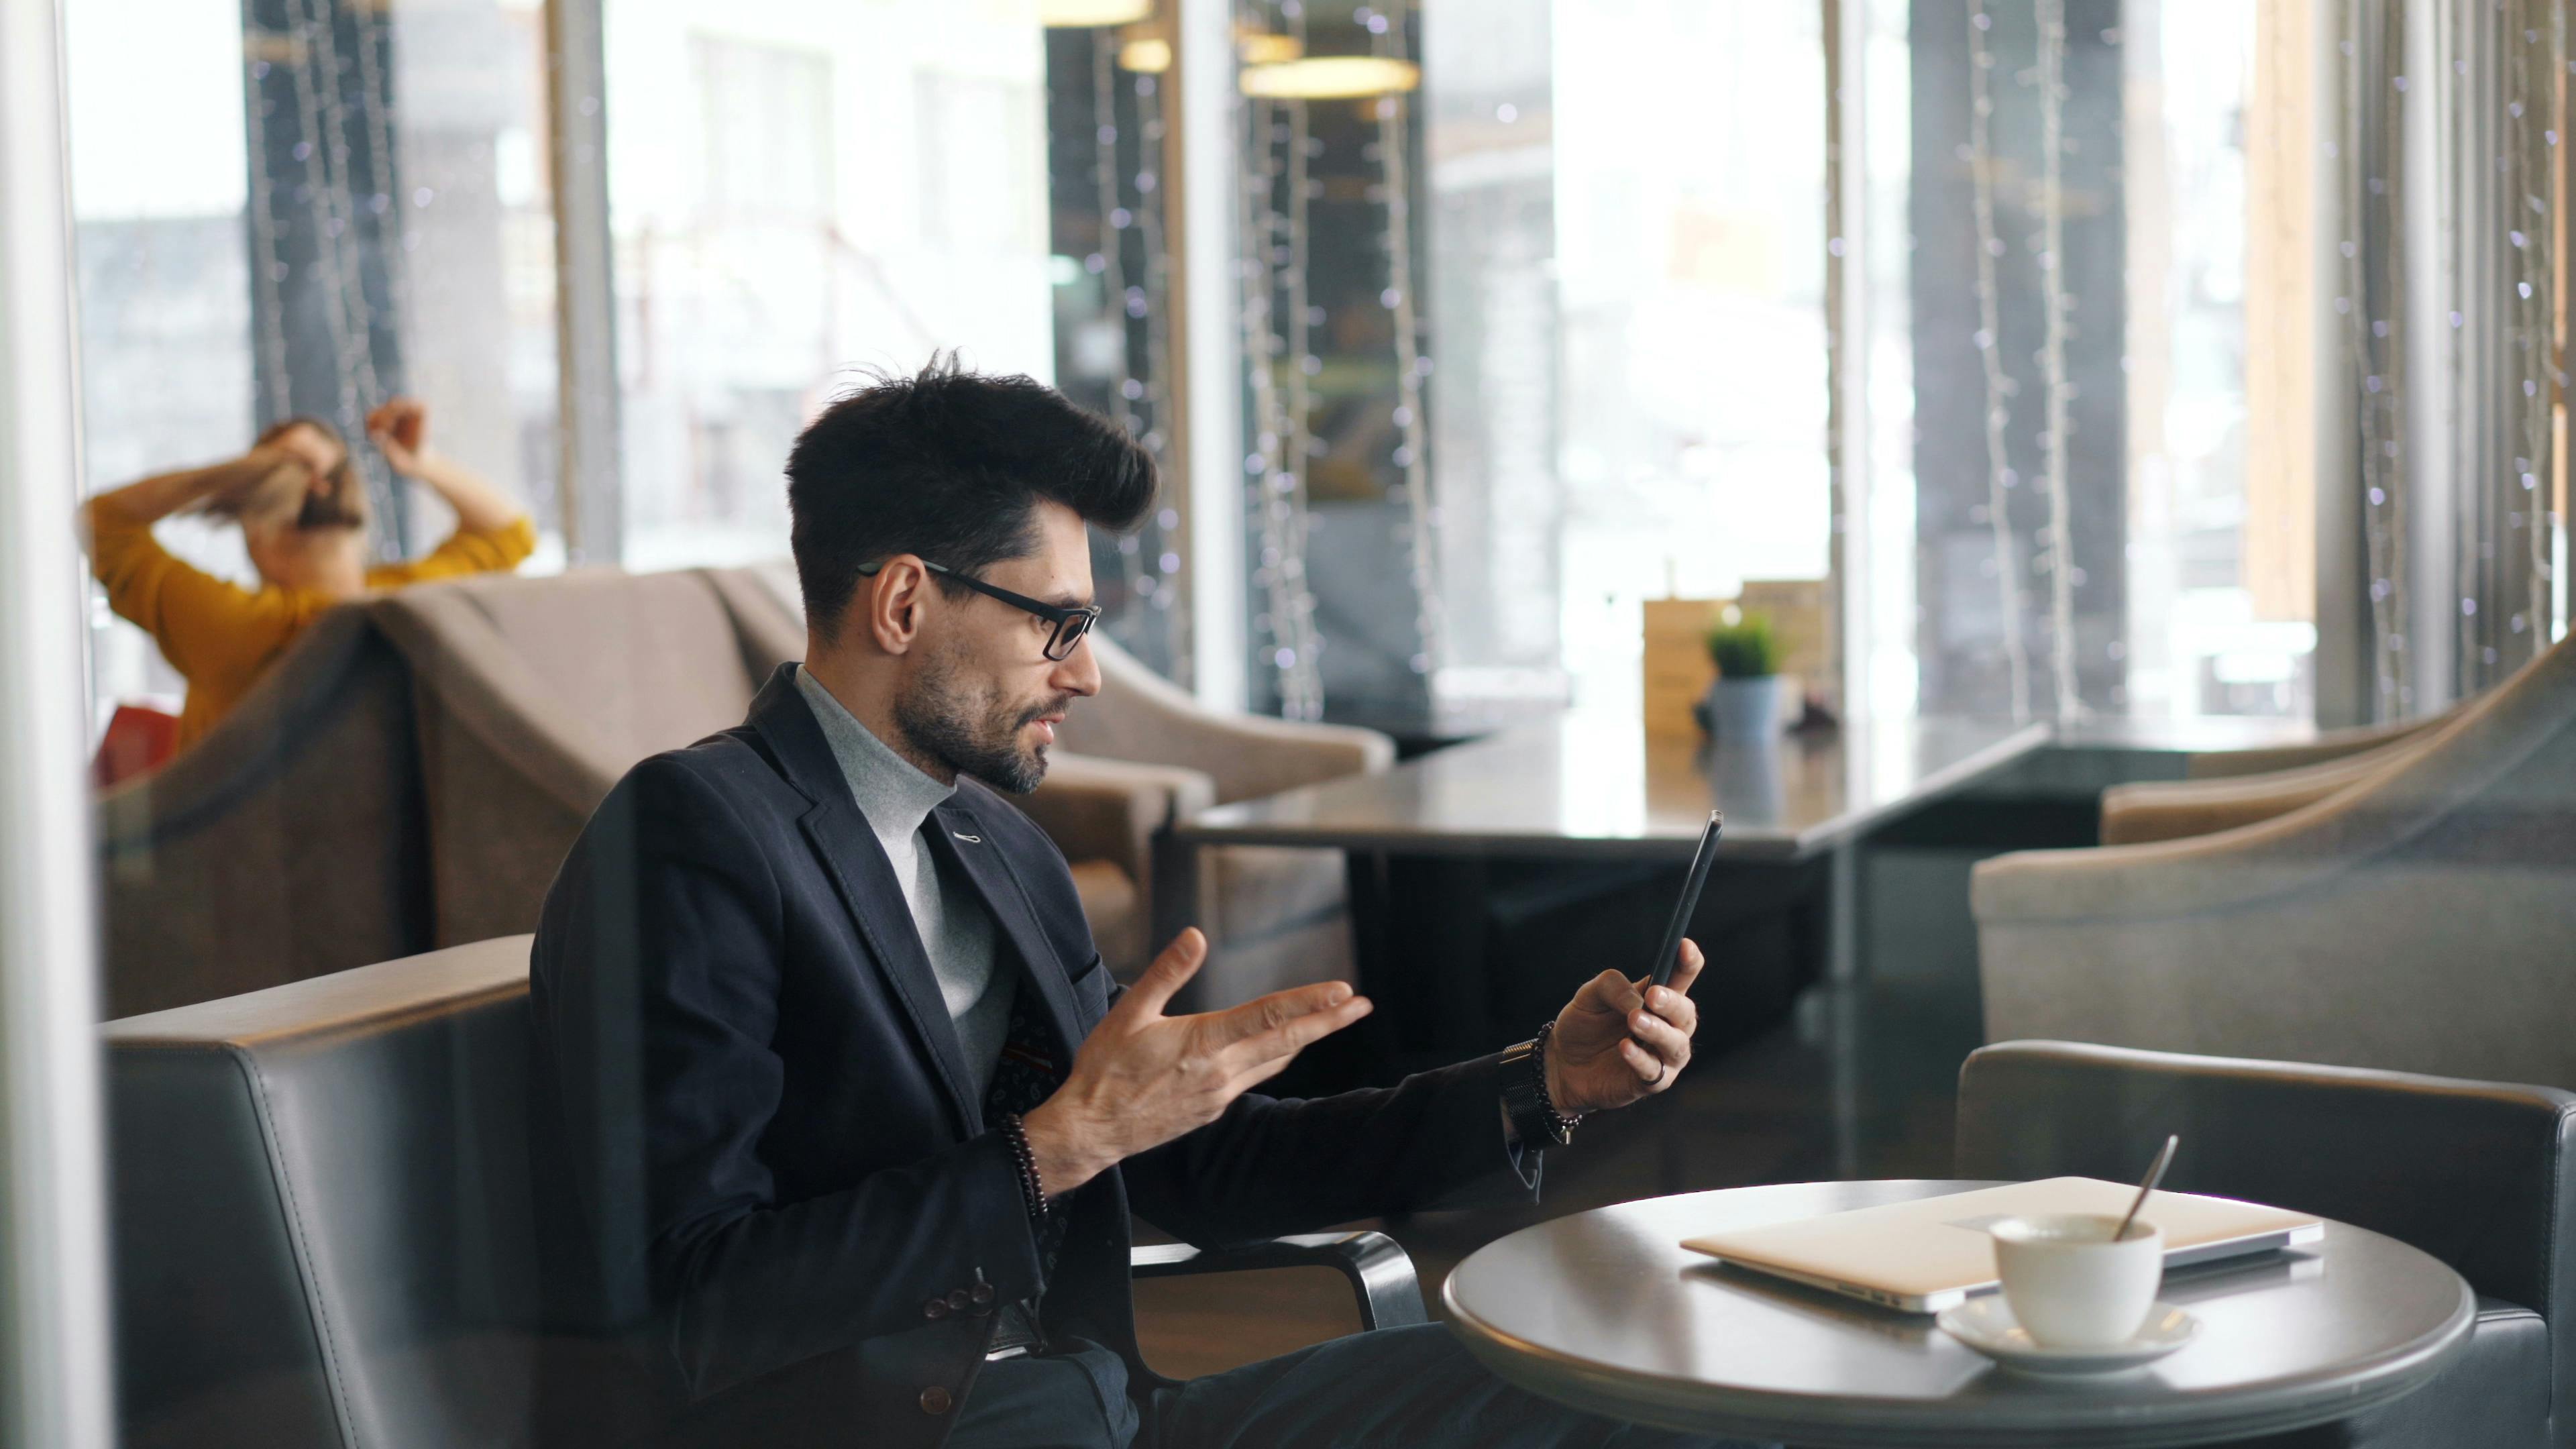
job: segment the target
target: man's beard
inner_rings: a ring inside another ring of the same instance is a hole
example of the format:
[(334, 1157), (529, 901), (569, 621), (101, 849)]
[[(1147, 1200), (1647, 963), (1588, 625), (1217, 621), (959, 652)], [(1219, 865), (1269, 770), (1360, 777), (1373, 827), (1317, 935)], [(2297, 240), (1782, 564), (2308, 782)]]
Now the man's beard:
[(1047, 769), (1044, 745), (1021, 746), (1020, 733), (1033, 720), (1062, 711), (1071, 697), (1061, 696), (1024, 707), (1003, 699), (997, 687), (969, 685), (952, 657), (942, 655), (927, 661), (913, 688), (894, 701), (894, 720), (915, 748), (955, 770), (1010, 793), (1025, 794), (1041, 784)]

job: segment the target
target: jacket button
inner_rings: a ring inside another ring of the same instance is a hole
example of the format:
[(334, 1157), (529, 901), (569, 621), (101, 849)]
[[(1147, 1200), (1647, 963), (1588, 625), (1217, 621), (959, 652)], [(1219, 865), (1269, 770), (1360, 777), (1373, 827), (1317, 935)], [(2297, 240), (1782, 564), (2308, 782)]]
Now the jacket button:
[(935, 1320), (946, 1317), (950, 1311), (947, 1301), (935, 1296), (924, 1302), (924, 1312), (926, 1317)]
[(965, 1312), (973, 1301), (964, 1288), (950, 1291), (945, 1300), (947, 1308), (956, 1312)]
[(949, 1391), (941, 1387), (934, 1386), (922, 1390), (918, 1400), (919, 1406), (925, 1414), (933, 1416), (944, 1415), (952, 1406), (953, 1400)]
[(973, 1304), (980, 1308), (989, 1307), (994, 1303), (996, 1295), (995, 1290), (991, 1284), (978, 1282), (970, 1291), (970, 1297)]

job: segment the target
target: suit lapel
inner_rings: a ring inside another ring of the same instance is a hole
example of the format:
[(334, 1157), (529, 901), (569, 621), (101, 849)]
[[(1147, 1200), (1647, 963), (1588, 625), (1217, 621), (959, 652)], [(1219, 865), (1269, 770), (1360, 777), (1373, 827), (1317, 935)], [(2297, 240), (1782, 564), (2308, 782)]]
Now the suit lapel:
[(1025, 979), (1037, 988), (1069, 1068), (1072, 1053), (1082, 1042), (1068, 973), (1037, 923), (1033, 908), (993, 834), (984, 828), (963, 790), (932, 812), (934, 853), (972, 885), (986, 909), (1025, 966)]
[(900, 887), (881, 846), (855, 802), (822, 730), (793, 683), (794, 664), (783, 665), (753, 703), (750, 721), (768, 741), (788, 780), (814, 803), (799, 822), (856, 926), (867, 953), (909, 1018), (924, 1053), (945, 1086), (961, 1138), (982, 1131), (980, 1105), (975, 1099), (963, 1048)]
[(976, 1102), (963, 1048), (936, 978), (884, 850), (854, 804), (824, 800), (801, 819), (876, 963), (903, 1004), (948, 1090), (962, 1137), (982, 1131), (980, 1104)]

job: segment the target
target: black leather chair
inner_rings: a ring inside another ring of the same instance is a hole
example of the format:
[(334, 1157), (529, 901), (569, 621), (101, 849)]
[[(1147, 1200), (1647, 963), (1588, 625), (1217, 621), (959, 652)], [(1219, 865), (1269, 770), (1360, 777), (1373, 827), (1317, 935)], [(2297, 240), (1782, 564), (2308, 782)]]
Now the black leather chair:
[(2498, 1449), (2576, 1444), (2576, 1417), (2565, 1401), (2576, 1374), (2576, 1182), (2570, 1181), (2576, 1096), (2564, 1091), (2369, 1070), (2176, 1055), (2034, 1040), (1989, 1046), (1971, 1055), (1961, 1073), (1955, 1169), (1962, 1178), (2027, 1179), (2073, 1174), (2116, 1180), (2134, 1178), (2169, 1132), (2183, 1139), (2165, 1187), (2261, 1201), (2318, 1213), (2402, 1240), (2451, 1264), (2480, 1296), (2469, 1353), (2426, 1388), (2394, 1404), (2336, 1425), (2264, 1441), (2268, 1445), (2470, 1446)]
[[(594, 1377), (609, 1350), (561, 1324), (544, 1300), (538, 1269), (556, 1230), (534, 1204), (527, 1155), (527, 937), (519, 935), (106, 1024), (123, 1442), (135, 1446), (415, 1449), (620, 1441), (616, 1404), (596, 1399), (554, 1419), (539, 1385)], [(1358, 1288), (1365, 1327), (1425, 1321), (1410, 1261), (1382, 1234), (1320, 1234), (1210, 1252), (1177, 1246), (1137, 1249), (1139, 1276), (1317, 1264), (1339, 1268)]]

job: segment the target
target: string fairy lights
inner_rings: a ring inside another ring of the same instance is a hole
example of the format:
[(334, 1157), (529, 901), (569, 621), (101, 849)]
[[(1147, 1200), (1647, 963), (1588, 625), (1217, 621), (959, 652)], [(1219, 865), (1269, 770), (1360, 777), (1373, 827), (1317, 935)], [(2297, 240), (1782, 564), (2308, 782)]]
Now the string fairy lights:
[(1188, 611), (1180, 607), (1182, 559), (1173, 539), (1181, 519), (1170, 490), (1177, 486), (1171, 448), (1170, 269), (1159, 162), (1165, 131), (1160, 77), (1170, 62), (1168, 46), (1146, 21), (1120, 29), (1096, 18), (1102, 7), (1078, 5), (1048, 14), (1049, 27), (1084, 30), (1090, 147), (1089, 192), (1097, 228), (1082, 267), (1099, 282), (1099, 324), (1116, 339), (1108, 350), (1106, 411), (1155, 461), (1160, 492), (1145, 526), (1116, 540), (1114, 553), (1098, 562), (1106, 597), (1130, 598), (1109, 616), (1110, 631), (1177, 676), (1188, 667)]
[[(2555, 127), (2540, 124), (2564, 65), (2566, 37), (2555, 0), (2518, 0), (2508, 21), (2505, 151), (2499, 168), (2511, 211), (2506, 230), (2514, 295), (2505, 301), (2511, 321), (2507, 340), (2519, 372), (2517, 393), (2507, 397), (2516, 414), (2518, 454), (2500, 488), (2508, 551), (2523, 577), (2521, 590), (2502, 589), (2496, 605), (2514, 605), (2500, 630), (2491, 607), (2482, 619), (2473, 607), (2463, 611), (2464, 624), (2475, 623), (2482, 640), (2473, 659), (2480, 673), (2493, 677), (2544, 652), (2554, 591), (2555, 547), (2544, 481), (2554, 475), (2555, 414), (2568, 381), (2557, 368), (2556, 245), (2564, 245), (2553, 203), (2559, 200), (2562, 138)], [(2546, 88), (2535, 77), (2553, 79)]]
[(2023, 600), (2009, 502), (2016, 480), (2007, 455), (2010, 381), (2004, 372), (1997, 263), (2005, 249), (1996, 229), (1994, 195), (1995, 162), (1991, 142), (1993, 56), (1989, 43), (1992, 20), (1982, 0), (1971, 0), (1969, 22), (1971, 111), (1969, 120), (1972, 203), (1977, 235), (1976, 280), (1981, 327), (1976, 336), (1985, 387), (1984, 434), (1988, 459), (1987, 504), (2013, 720), (2026, 722), (2031, 712), (2029, 656), (2023, 634)]
[(1397, 666), (1415, 677), (1429, 677), (1441, 652), (1442, 624), (1436, 559), (1440, 517), (1429, 471), (1428, 375), (1414, 256), (1410, 119), (1405, 98), (1419, 77), (1406, 55), (1408, 16), (1402, 5), (1358, 5), (1349, 17), (1365, 34), (1365, 55), (1311, 55), (1308, 16), (1302, 0), (1241, 0), (1235, 11), (1242, 62), (1237, 93), (1245, 177), (1238, 214), (1240, 323), (1251, 422), (1245, 459), (1247, 512), (1255, 548), (1256, 646), (1274, 676), (1282, 713), (1292, 718), (1320, 718), (1325, 702), (1320, 656), (1325, 647), (1310, 564), (1314, 523), (1309, 474), (1325, 451), (1315, 432), (1324, 369), (1315, 338), (1323, 322), (1310, 204), (1324, 191), (1315, 171), (1326, 149), (1315, 124), (1315, 105), (1352, 104), (1373, 140), (1359, 149), (1379, 170), (1364, 194), (1382, 208), (1383, 285), (1336, 272), (1334, 296), (1366, 284), (1389, 319), (1394, 396), (1380, 396), (1394, 431), (1383, 460), (1398, 479), (1387, 495), (1399, 504), (1393, 536), (1414, 601), (1410, 649)]
[[(1149, 195), (1141, 192), (1134, 213), (1143, 262), (1146, 315), (1142, 320), (1147, 364), (1141, 389), (1149, 423), (1139, 439), (1157, 461), (1166, 489), (1177, 484), (1170, 460), (1173, 372), (1171, 357), (1171, 255), (1165, 239), (1165, 191), (1157, 185)], [(1152, 606), (1164, 617), (1165, 651), (1177, 668), (1191, 656), (1189, 611), (1177, 607), (1182, 559), (1173, 539), (1181, 518), (1168, 499), (1157, 508), (1155, 536), (1163, 547), (1154, 560)], [(1165, 124), (1160, 113), (1160, 83), (1155, 73), (1135, 74), (1132, 87), (1138, 112), (1139, 153), (1160, 156)]]
[[(2428, 52), (2395, 10), (2339, 9), (2340, 131), (2329, 146), (2343, 221), (2335, 308), (2353, 364), (2358, 479), (2368, 572), (2373, 714), (2388, 720), (2488, 687), (2550, 646), (2558, 568), (2556, 528), (2544, 490), (2558, 473), (2558, 411), (2565, 397), (2557, 264), (2567, 241), (2562, 221), (2568, 37), (2562, 0), (2499, 0), (2446, 18)], [(2435, 255), (2409, 247), (2408, 213), (2430, 207)], [(2408, 436), (2409, 417), (2431, 404), (2434, 434), (2420, 446)], [(2408, 320), (2418, 306), (2430, 306), (2436, 335), (2409, 337)], [(2418, 452), (2448, 465), (2418, 472)], [(2444, 546), (2431, 555), (2417, 547), (2418, 535)], [(2409, 76), (2406, 59), (2417, 54), (2426, 73)], [(2409, 638), (2446, 620), (2441, 635)]]
[[(1388, 297), (1393, 315), (1399, 401), (1395, 417), (1402, 441), (1393, 460), (1402, 471), (1410, 577), (1417, 604), (1416, 633), (1419, 650), (1408, 663), (1415, 674), (1428, 676), (1442, 655), (1442, 627), (1435, 533), (1439, 518), (1430, 483), (1424, 385), (1432, 364), (1420, 349), (1420, 322), (1413, 266), (1407, 93), (1391, 92), (1375, 99), (1388, 221)], [(1363, 10), (1359, 17), (1373, 34), (1373, 53), (1388, 61), (1407, 64), (1404, 18)]]
[[(1098, 27), (1088, 33), (1092, 62), (1094, 177), (1099, 225), (1097, 257), (1103, 297), (1116, 327), (1118, 346), (1112, 351), (1111, 408), (1129, 435), (1143, 439), (1148, 433), (1140, 409), (1144, 388), (1131, 367), (1124, 231), (1135, 215), (1123, 205), (1116, 84), (1116, 32)], [(1140, 596), (1152, 598), (1159, 588), (1150, 561), (1139, 559), (1129, 587)], [(1118, 555), (1122, 566), (1137, 554), (1132, 545), (1123, 545)], [(1159, 450), (1149, 445), (1162, 472)]]
[[(1251, 573), (1264, 605), (1254, 632), (1264, 638), (1283, 718), (1320, 719), (1324, 702), (1320, 640), (1305, 556), (1311, 521), (1307, 492), (1305, 357), (1301, 352), (1288, 370), (1300, 379), (1294, 395), (1302, 410), (1293, 421), (1279, 374), (1291, 354), (1279, 320), (1283, 290), (1292, 298), (1302, 336), (1308, 197), (1305, 187), (1305, 100), (1237, 96), (1245, 162), (1237, 215), (1239, 319), (1254, 435), (1246, 460), (1246, 511), (1259, 553)], [(1266, 17), (1255, 11), (1238, 11), (1244, 34), (1267, 33)]]
[[(344, 64), (339, 41), (340, 0), (282, 0), (283, 28), (250, 35), (251, 79), (247, 109), (254, 154), (250, 221), (259, 255), (253, 284), (260, 317), (263, 421), (273, 422), (296, 412), (292, 349), (284, 321), (301, 293), (289, 296), (294, 273), (281, 237), (281, 222), (297, 207), (313, 243), (313, 296), (327, 342), (332, 388), (330, 419), (346, 438), (362, 436), (366, 411), (391, 394), (377, 364), (374, 334), (379, 322), (398, 328), (408, 294), (399, 244), (403, 212), (395, 193), (393, 133), (382, 92), (388, 82), (379, 52), (385, 33), (380, 7), (358, 6), (348, 9), (359, 55)], [(390, 471), (372, 449), (352, 448), (351, 460), (390, 526), (378, 533), (376, 545), (389, 558), (403, 553), (407, 535)], [(301, 175), (282, 192), (271, 149), (273, 102), (266, 92), (280, 65), (295, 107), (288, 156)], [(385, 305), (372, 304), (366, 286), (369, 260), (382, 272)], [(360, 89), (359, 114), (352, 118), (345, 91), (352, 72)], [(366, 166), (361, 174), (353, 154), (355, 139), (365, 142)], [(369, 222), (361, 223), (359, 195), (363, 190)]]
[(2083, 713), (2077, 681), (2073, 591), (2079, 574), (2074, 558), (2068, 472), (2071, 385), (2066, 364), (2067, 320), (2073, 302), (2066, 281), (2063, 229), (2065, 202), (2063, 183), (2066, 31), (2063, 0), (2034, 0), (2038, 32), (2042, 170), (2042, 234), (2040, 263), (2043, 280), (2044, 330), (2040, 361), (2045, 392), (2044, 476), (2048, 508), (2048, 546), (2043, 555), (2051, 581), (2052, 667), (2057, 720), (2068, 723)]
[(2398, 717), (2412, 697), (2404, 678), (2405, 508), (2409, 462), (2405, 448), (2405, 252), (2395, 174), (2402, 157), (2402, 76), (2388, 76), (2386, 99), (2373, 102), (2389, 49), (2399, 39), (2384, 28), (2369, 35), (2363, 7), (2345, 8), (2338, 45), (2344, 68), (2343, 126), (2338, 173), (2346, 233), (2337, 244), (2342, 263), (2342, 291), (2333, 304), (2343, 318), (2359, 390), (2356, 411), (2372, 638), (2371, 649), (2375, 713), (2382, 719)]
[[(2427, 11), (2411, 6), (2334, 6), (2323, 80), (2333, 89), (2321, 135), (2327, 199), (2340, 220), (2321, 274), (2353, 407), (2349, 481), (2319, 480), (2328, 497), (2349, 488), (2367, 580), (2349, 661), (2367, 666), (2353, 702), (2378, 719), (2397, 719), (2494, 685), (2564, 633), (2565, 543), (2551, 495), (2564, 483), (2567, 305), (2559, 269), (2570, 245), (2567, 135), (2576, 89), (2568, 0), (2494, 0)], [(2085, 233), (2081, 202), (2070, 219), (2069, 175), (2087, 176), (2069, 133), (2083, 121), (2071, 91), (2067, 0), (1969, 0), (1966, 145), (1975, 226), (1976, 344), (1984, 383), (1985, 505), (1971, 514), (1990, 534), (2002, 649), (2016, 718), (2034, 703), (2029, 630), (2048, 628), (2050, 698), (2038, 705), (2063, 721), (2085, 711), (2075, 607), (2085, 590), (2073, 507), (2075, 284), (2066, 242)], [(2035, 30), (2034, 61), (2018, 78), (2034, 89), (2037, 153), (2028, 185), (2041, 326), (2029, 363), (2043, 392), (2035, 439), (2016, 431), (2014, 371), (2025, 354), (2004, 351), (2004, 324), (2021, 294), (1999, 224), (2023, 190), (1998, 154), (1997, 28), (2006, 11)], [(2253, 104), (2296, 108), (2306, 87), (2283, 77), (2305, 59), (2269, 56)], [(2031, 590), (2046, 576), (2045, 603), (2024, 597), (2019, 526), (2040, 525), (2027, 556)], [(2269, 338), (2268, 366), (2309, 355), (2305, 338)], [(2045, 513), (2019, 487), (2025, 475), (2043, 486)], [(2295, 258), (2302, 238), (2273, 236), (2270, 243)], [(2323, 538), (2329, 583), (2338, 540)]]
[[(2043, 538), (2030, 567), (2048, 575), (2053, 717), (2065, 722), (2082, 714), (2076, 659), (2072, 513), (2068, 478), (2071, 384), (2065, 359), (2071, 298), (2063, 265), (2065, 48), (2064, 0), (2032, 0), (2037, 42), (2036, 65), (2022, 78), (2038, 88), (2041, 164), (2036, 204), (2041, 228), (2034, 239), (2043, 322), (2042, 342), (2035, 355), (2043, 391), (2040, 476), (2046, 507)], [(1968, 13), (1970, 111), (1967, 153), (1976, 236), (1977, 346), (1984, 385), (1983, 431), (1987, 466), (1986, 513), (2001, 622), (2001, 640), (2013, 719), (2028, 720), (2034, 707), (2027, 593), (2023, 585), (2011, 505), (2021, 480), (2010, 459), (2011, 400), (2018, 390), (2004, 363), (2000, 264), (2008, 249), (1999, 234), (1995, 185), (1999, 167), (1993, 144), (1995, 54), (1990, 40), (1994, 19), (1984, 0), (1971, 0)]]
[(263, 422), (284, 418), (293, 412), (283, 318), (283, 285), (289, 273), (279, 241), (272, 178), (264, 159), (269, 155), (268, 119), (275, 105), (262, 86), (280, 59), (292, 64), (296, 41), (270, 32), (254, 32), (249, 38), (251, 84), (246, 98), (247, 131), (251, 154), (263, 160), (250, 168), (250, 221), (255, 251), (252, 282), (259, 330), (258, 355), (263, 386), (259, 416)]

